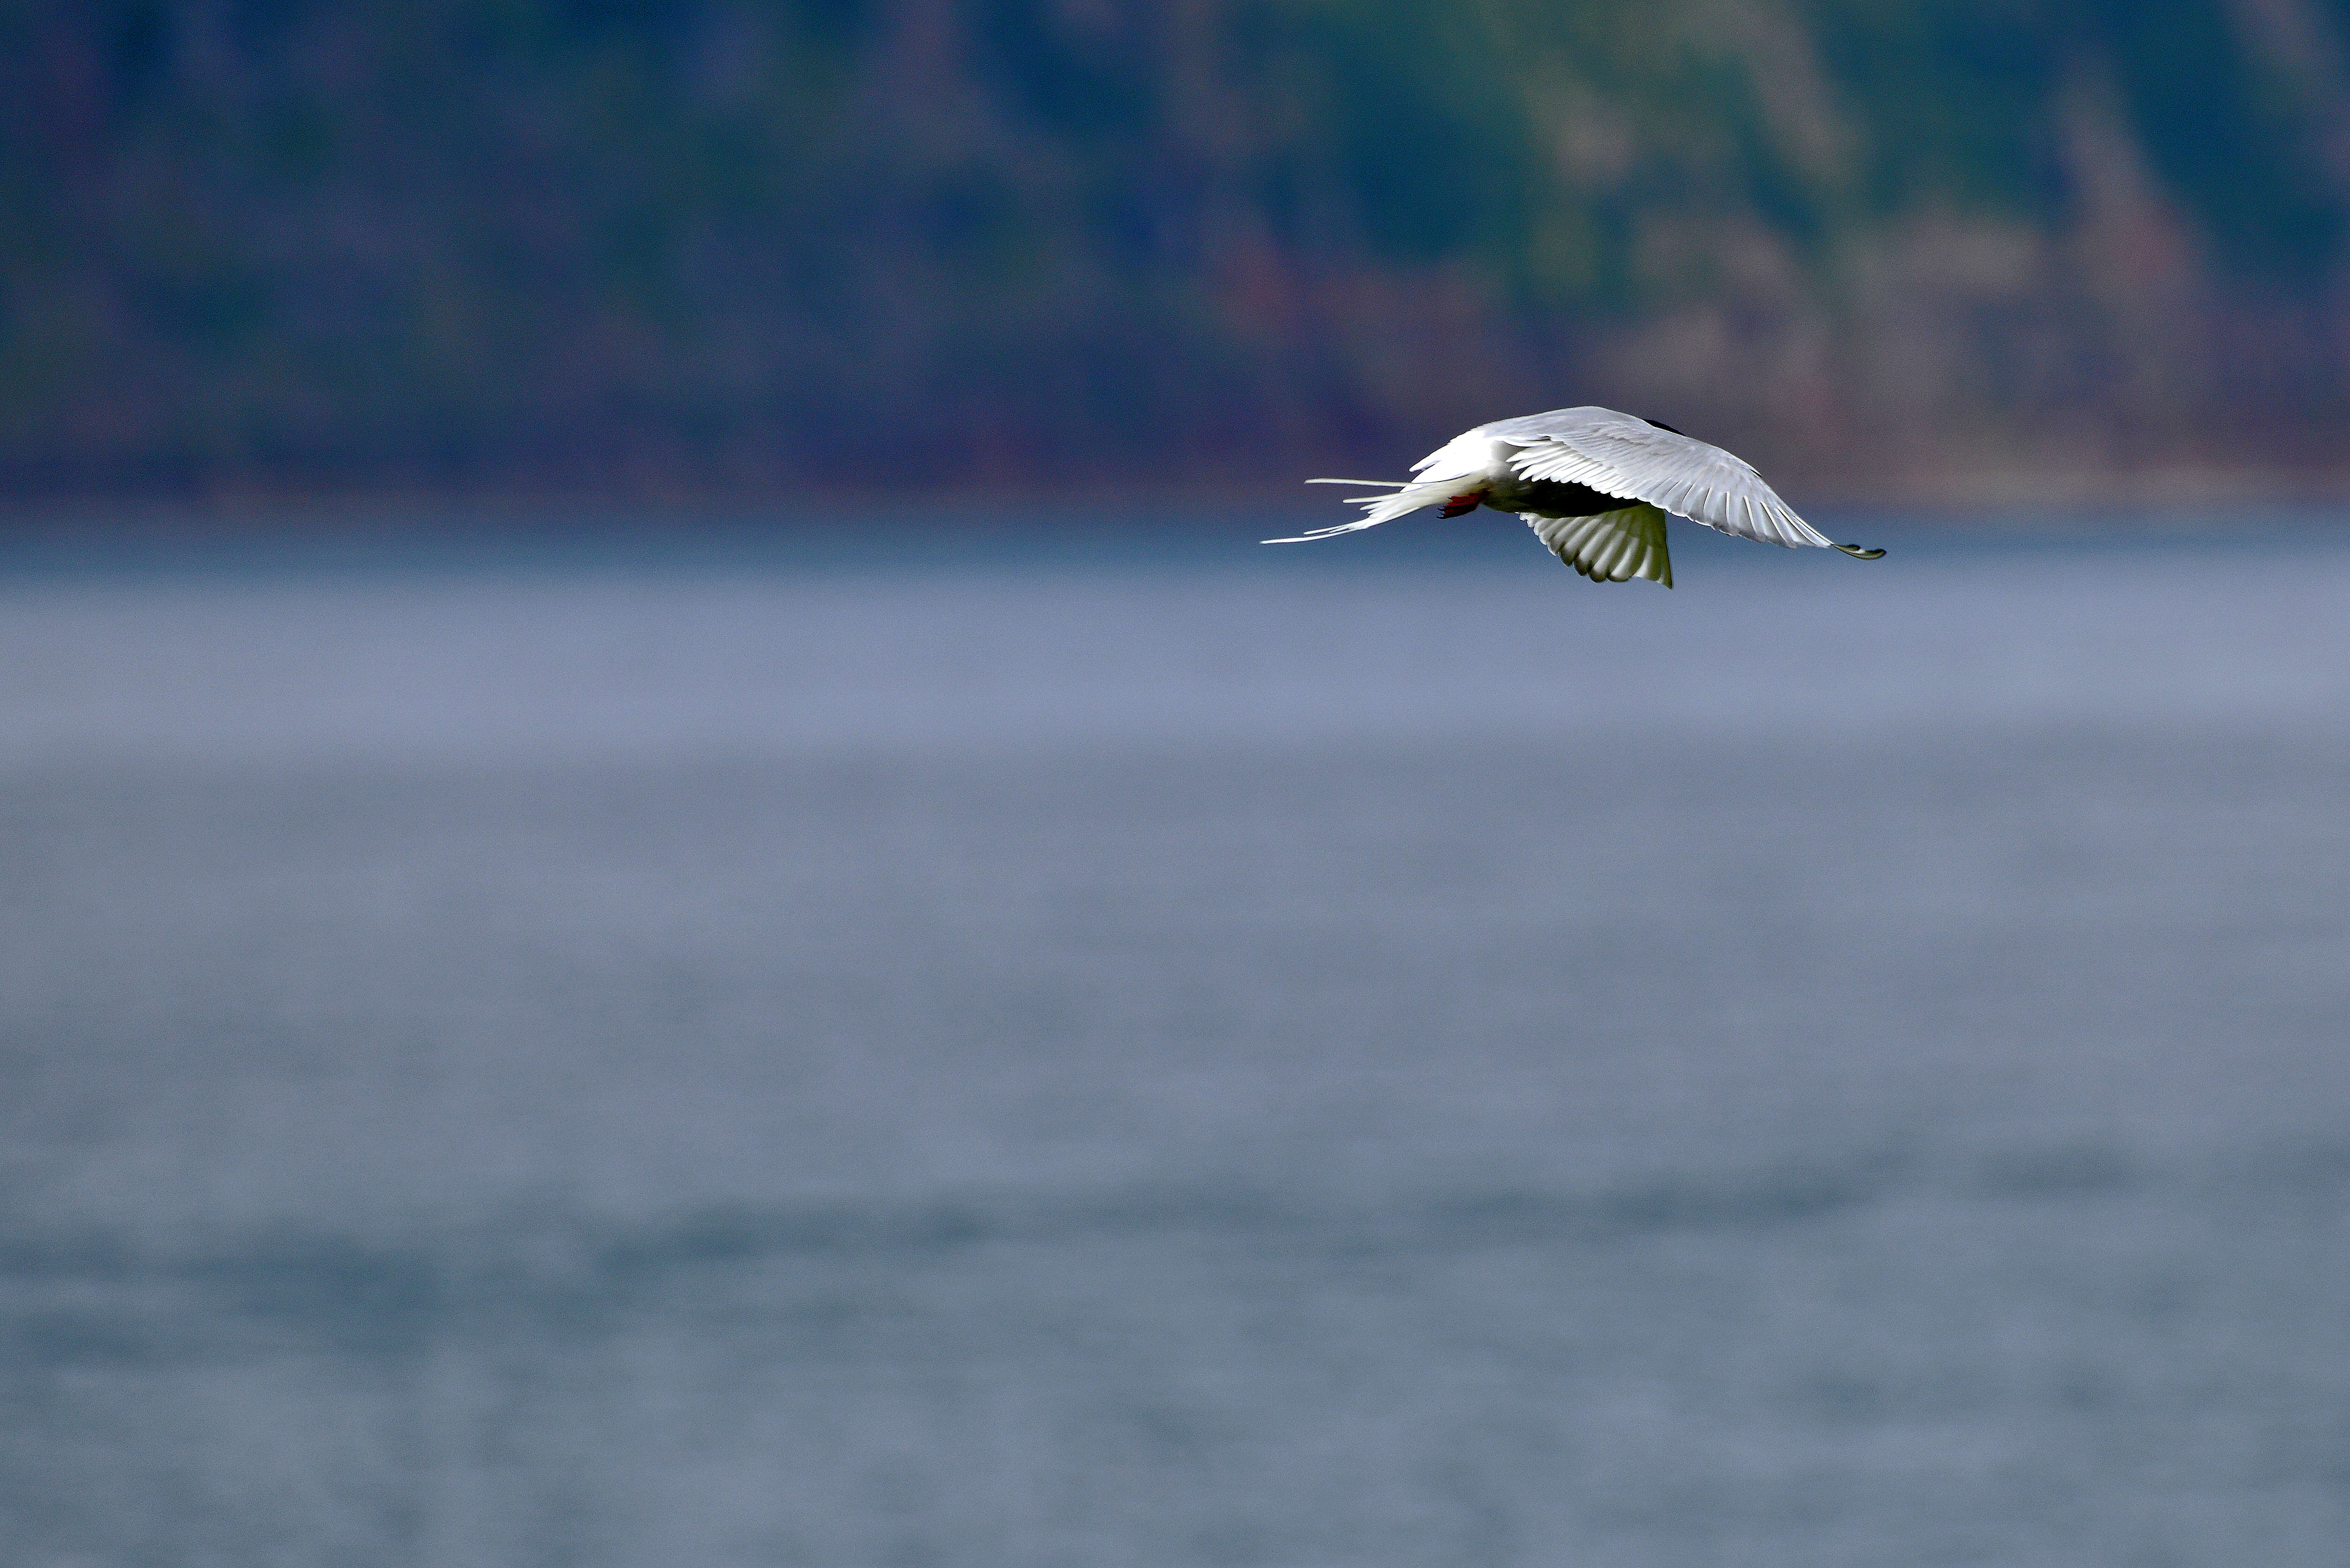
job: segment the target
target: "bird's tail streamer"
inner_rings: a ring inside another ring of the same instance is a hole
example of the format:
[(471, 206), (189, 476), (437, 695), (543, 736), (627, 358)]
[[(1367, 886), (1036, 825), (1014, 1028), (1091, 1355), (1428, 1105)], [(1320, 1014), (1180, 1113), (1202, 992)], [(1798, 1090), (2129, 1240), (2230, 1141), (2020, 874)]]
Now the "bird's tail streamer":
[(1362, 487), (1381, 487), (1390, 492), (1387, 494), (1346, 497), (1347, 504), (1366, 506), (1366, 516), (1347, 523), (1307, 532), (1296, 536), (1263, 540), (1263, 545), (1310, 542), (1367, 529), (1422, 507), (1449, 500), (1453, 491), (1451, 483), (1435, 483), (1327, 478), (1308, 479), (1307, 483), (1331, 483)]

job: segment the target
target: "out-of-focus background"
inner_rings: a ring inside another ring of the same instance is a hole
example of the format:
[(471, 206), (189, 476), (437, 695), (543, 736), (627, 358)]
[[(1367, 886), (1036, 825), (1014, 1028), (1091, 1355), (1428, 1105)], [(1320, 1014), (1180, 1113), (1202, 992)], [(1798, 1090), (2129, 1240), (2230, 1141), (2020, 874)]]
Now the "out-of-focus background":
[[(0, 5), (0, 1563), (10, 1568), (2339, 1568), (2350, 1511), (2350, 540), (2343, 512), (2350, 13), (2317, 0), (2080, 4), (631, 4), (625, 0), (126, 4)], [(1870, 565), (1674, 528), (1677, 588), (1586, 583), (1495, 513), (1269, 550), (1253, 541), (1341, 514), (1311, 472), (1389, 473), (1472, 421), (1585, 401), (1623, 406), (1732, 446)]]
[(1471, 422), (1570, 401), (1628, 405), (1768, 456), (1773, 472), (1846, 495), (1994, 496), (2084, 472), (2136, 474), (2158, 495), (2196, 472), (2269, 486), (2344, 472), (2350, 59), (2335, 0), (1664, 0), (1653, 5), (1399, 0), (13, 0), (0, 15), (0, 478), (31, 493), (533, 493), (733, 496), (830, 485), (1248, 485), (1310, 461), (1387, 463)]

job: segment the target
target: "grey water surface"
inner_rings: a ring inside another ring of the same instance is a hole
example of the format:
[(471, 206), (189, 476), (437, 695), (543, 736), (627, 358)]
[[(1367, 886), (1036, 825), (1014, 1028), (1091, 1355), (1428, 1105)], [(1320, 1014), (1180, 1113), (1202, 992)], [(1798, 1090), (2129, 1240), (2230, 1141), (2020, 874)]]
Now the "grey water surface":
[(0, 577), (0, 1557), (28, 1568), (215, 1564), (1173, 1568), (1177, 1565), (2340, 1565), (2350, 1539), (2350, 534), (2240, 527), (2178, 537), (1867, 536), (1884, 564), (1677, 536), (1679, 589), (1587, 585), (1523, 540), (1006, 552), (850, 551), (307, 564), (24, 565)]

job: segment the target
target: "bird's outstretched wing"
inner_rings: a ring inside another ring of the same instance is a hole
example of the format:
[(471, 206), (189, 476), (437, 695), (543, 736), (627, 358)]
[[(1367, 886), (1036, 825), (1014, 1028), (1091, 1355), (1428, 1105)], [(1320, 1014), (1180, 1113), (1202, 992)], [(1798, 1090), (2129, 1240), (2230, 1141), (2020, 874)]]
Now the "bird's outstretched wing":
[(1604, 514), (1575, 517), (1524, 516), (1539, 538), (1564, 562), (1594, 581), (1625, 581), (1637, 577), (1673, 586), (1667, 544), (1667, 516), (1659, 507), (1643, 503)]
[(1840, 548), (1791, 510), (1750, 465), (1729, 452), (1602, 407), (1581, 407), (1504, 421), (1483, 428), (1485, 433), (1519, 449), (1507, 461), (1523, 478), (1577, 483), (1608, 494), (1640, 501), (1728, 534), (1783, 545)]

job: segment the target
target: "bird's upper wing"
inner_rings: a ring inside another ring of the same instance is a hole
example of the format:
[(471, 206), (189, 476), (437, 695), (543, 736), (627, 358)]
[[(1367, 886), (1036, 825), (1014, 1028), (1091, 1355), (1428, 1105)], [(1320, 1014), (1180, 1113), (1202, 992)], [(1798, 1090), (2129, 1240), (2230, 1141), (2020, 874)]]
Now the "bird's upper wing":
[(1523, 478), (1578, 483), (1609, 494), (1642, 501), (1725, 533), (1783, 545), (1836, 546), (1792, 511), (1748, 463), (1721, 449), (1607, 409), (1584, 407), (1524, 417), (1482, 427), (1484, 433), (1517, 448), (1507, 461)]

